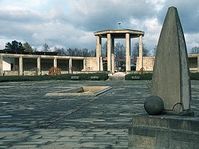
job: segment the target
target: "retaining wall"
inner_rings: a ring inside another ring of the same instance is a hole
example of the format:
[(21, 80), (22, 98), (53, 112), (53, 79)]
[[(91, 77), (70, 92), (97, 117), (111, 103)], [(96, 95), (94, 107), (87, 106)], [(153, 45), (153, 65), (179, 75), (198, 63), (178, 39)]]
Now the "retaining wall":
[(157, 116), (139, 115), (135, 115), (137, 116), (133, 116), (132, 125), (129, 129), (129, 149), (198, 149), (199, 147), (199, 118), (197, 117), (191, 117), (169, 116)]

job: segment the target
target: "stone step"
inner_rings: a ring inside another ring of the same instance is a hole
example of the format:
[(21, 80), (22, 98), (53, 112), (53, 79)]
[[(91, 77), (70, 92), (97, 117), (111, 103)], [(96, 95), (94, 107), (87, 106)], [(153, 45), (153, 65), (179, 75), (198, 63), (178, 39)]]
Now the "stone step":
[(109, 80), (125, 80), (125, 75), (127, 75), (123, 72), (117, 72), (113, 74), (110, 74), (109, 76)]

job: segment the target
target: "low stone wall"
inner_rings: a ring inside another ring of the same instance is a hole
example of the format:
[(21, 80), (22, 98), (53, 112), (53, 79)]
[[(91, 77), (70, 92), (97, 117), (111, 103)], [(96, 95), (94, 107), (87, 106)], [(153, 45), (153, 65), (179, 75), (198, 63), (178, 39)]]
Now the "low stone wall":
[(156, 116), (140, 115), (136, 115), (138, 116), (133, 116), (132, 126), (129, 130), (129, 149), (195, 149), (199, 147), (199, 118), (193, 117), (168, 116)]
[(85, 60), (85, 69), (82, 71), (98, 71), (97, 61), (96, 57), (87, 57)]
[(18, 74), (18, 71), (4, 71), (3, 74), (3, 76), (18, 76), (19, 72)]
[[(143, 57), (143, 65), (144, 71), (153, 71), (153, 68), (155, 57)], [(137, 58), (136, 67), (136, 71), (140, 71), (141, 67), (142, 68), (141, 64), (141, 60), (138, 56)]]
[(37, 75), (36, 71), (24, 71), (24, 75), (27, 76), (33, 76)]

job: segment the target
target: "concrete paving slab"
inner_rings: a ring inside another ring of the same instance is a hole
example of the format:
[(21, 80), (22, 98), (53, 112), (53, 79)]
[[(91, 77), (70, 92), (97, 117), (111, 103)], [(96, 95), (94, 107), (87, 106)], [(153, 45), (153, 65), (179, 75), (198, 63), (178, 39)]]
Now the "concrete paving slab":
[[(140, 114), (145, 113), (143, 105), (145, 97), (150, 95), (149, 81), (128, 81), (120, 80), (118, 81), (63, 81), (19, 82), (5, 82), (0, 84), (0, 143), (0, 148), (9, 148), (16, 149), (27, 148), (34, 149), (38, 148), (47, 149), (60, 149), (65, 148), (69, 149), (90, 148), (114, 148), (119, 149), (128, 148), (128, 129), (131, 124), (133, 114)], [(103, 94), (95, 97), (89, 96), (81, 96), (47, 97), (46, 94), (50, 92), (60, 91), (64, 89), (69, 89), (82, 86), (88, 86), (91, 85), (111, 86), (112, 89)], [(192, 105), (195, 115), (199, 117), (199, 81), (194, 81), (192, 84)]]

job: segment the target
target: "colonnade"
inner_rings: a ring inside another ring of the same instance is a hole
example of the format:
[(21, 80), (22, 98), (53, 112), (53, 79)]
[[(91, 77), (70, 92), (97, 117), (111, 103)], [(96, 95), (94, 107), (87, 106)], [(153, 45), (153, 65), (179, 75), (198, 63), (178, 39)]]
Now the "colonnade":
[(36, 55), (30, 55), (26, 56), (28, 55), (19, 54), (15, 55), (16, 54), (0, 54), (0, 76), (2, 76), (4, 72), (3, 67), (3, 59), (4, 57), (8, 58), (6, 57), (13, 58), (18, 58), (18, 73), (20, 76), (24, 75), (24, 58), (36, 59), (37, 64), (36, 67), (37, 67), (36, 69), (37, 75), (41, 75), (42, 74), (41, 63), (41, 59), (52, 59), (53, 61), (53, 66), (51, 67), (58, 67), (58, 59), (64, 60), (68, 60), (68, 72), (71, 73), (73, 72), (73, 60), (83, 60), (83, 68), (84, 70), (86, 66), (85, 63), (85, 59), (84, 57), (80, 58), (76, 57), (77, 58), (69, 57), (53, 56), (48, 56), (40, 55), (34, 56)]
[(144, 33), (140, 31), (128, 30), (110, 30), (108, 31), (100, 31), (95, 33), (96, 39), (96, 57), (98, 65), (98, 69), (99, 71), (103, 71), (102, 57), (102, 51), (101, 53), (102, 45), (102, 38), (106, 38), (107, 40), (107, 71), (114, 73), (115, 71), (115, 62), (114, 45), (114, 39), (117, 38), (125, 38), (125, 52), (126, 72), (132, 71), (131, 70), (131, 38), (139, 37), (139, 58), (142, 66), (143, 68), (143, 48), (142, 44), (143, 44), (142, 38), (144, 34)]

